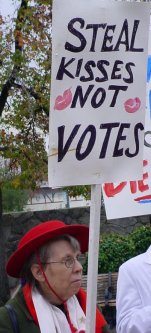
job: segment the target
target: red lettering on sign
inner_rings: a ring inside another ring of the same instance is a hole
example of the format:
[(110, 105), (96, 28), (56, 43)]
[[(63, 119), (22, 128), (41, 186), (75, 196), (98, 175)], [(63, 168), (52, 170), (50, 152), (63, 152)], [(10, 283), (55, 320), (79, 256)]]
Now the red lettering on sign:
[(115, 197), (113, 196), (121, 192), (124, 187), (126, 186), (127, 182), (122, 182), (117, 186), (116, 186), (112, 183), (105, 183), (103, 187), (105, 192), (108, 198), (109, 197)]
[[(113, 197), (122, 191), (124, 187), (129, 183), (127, 182), (122, 182), (118, 184), (120, 185), (114, 185), (114, 183), (105, 183), (103, 187), (105, 193), (107, 197)], [(148, 190), (149, 188), (148, 184), (144, 184), (144, 180), (148, 179), (148, 174), (146, 171), (143, 175), (143, 179), (138, 181), (131, 181), (129, 182), (130, 188), (130, 192), (133, 194), (137, 192), (138, 191), (143, 192)], [(143, 161), (143, 166), (146, 167), (144, 166), (148, 165), (148, 161), (146, 160)]]

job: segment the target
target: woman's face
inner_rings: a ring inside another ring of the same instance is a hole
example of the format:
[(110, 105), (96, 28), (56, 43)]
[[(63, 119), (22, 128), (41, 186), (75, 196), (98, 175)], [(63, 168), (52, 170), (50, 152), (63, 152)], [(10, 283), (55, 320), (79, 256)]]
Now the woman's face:
[[(77, 293), (81, 287), (82, 273), (82, 266), (78, 260), (75, 260), (72, 267), (67, 268), (64, 262), (67, 258), (77, 259), (80, 254), (80, 250), (74, 250), (68, 241), (64, 240), (58, 240), (51, 245), (51, 256), (47, 260), (48, 264), (46, 264), (45, 269), (45, 273), (49, 283), (56, 293), (62, 300), (66, 300)], [(45, 280), (44, 282), (45, 286), (42, 288), (47, 298), (50, 296), (51, 302), (53, 296), (54, 303), (59, 301), (50, 289)], [(56, 261), (58, 263), (52, 263)]]

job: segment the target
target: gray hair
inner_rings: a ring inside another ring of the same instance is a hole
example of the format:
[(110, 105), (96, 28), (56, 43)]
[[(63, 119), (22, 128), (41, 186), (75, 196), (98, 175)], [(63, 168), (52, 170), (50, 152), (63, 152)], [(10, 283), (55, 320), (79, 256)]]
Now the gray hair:
[[(71, 246), (74, 252), (78, 250), (80, 250), (80, 246), (79, 241), (75, 238), (67, 234), (66, 234), (58, 236), (54, 239), (49, 241), (42, 246), (37, 250), (41, 263), (43, 263), (47, 262), (49, 256), (49, 258), (51, 258), (53, 254), (53, 249), (52, 245), (57, 241), (64, 240), (68, 242)], [(22, 270), (21, 273), (21, 277), (24, 281), (25, 278), (25, 282), (29, 283), (33, 285), (37, 285), (37, 282), (32, 274), (31, 270), (31, 266), (34, 264), (38, 264), (37, 263), (36, 251), (35, 253), (31, 255), (24, 265)], [(46, 265), (43, 265), (44, 269)]]

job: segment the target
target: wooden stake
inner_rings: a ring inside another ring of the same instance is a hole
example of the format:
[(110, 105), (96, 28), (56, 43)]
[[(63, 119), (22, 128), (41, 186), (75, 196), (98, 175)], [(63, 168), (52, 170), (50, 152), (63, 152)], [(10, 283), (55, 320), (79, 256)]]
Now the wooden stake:
[(87, 295), (86, 318), (86, 333), (95, 333), (96, 308), (97, 292), (97, 285), (98, 263), (98, 252), (99, 248), (100, 228), (101, 205), (101, 185), (91, 185), (91, 197), (90, 216), (89, 237), (89, 241), (88, 264), (88, 272), (87, 291)]

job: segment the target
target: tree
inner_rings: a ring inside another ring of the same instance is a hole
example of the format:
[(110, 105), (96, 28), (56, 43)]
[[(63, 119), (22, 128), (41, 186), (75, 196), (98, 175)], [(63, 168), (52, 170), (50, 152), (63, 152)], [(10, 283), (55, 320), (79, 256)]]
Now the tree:
[[(1, 119), (0, 136), (0, 147), (1, 157), (7, 159), (9, 171), (14, 175), (9, 181), (9, 186), (16, 189), (34, 189), (43, 180), (47, 177), (47, 158), (45, 137), (48, 132), (48, 125), (49, 107), (51, 56), (51, 0), (17, 0), (17, 7), (13, 18), (5, 19), (0, 15), (0, 114)], [(0, 275), (0, 296), (1, 304), (5, 302), (8, 297), (8, 286), (6, 276), (4, 276), (4, 264), (5, 260), (4, 247), (4, 240), (2, 236), (2, 191), (6, 185), (5, 179), (1, 177), (0, 180)]]
[(20, 189), (15, 189), (14, 186), (14, 173), (12, 173), (8, 170), (6, 166), (4, 167), (6, 168), (1, 167), (0, 172), (0, 178), (1, 178), (3, 183), (2, 186), (2, 201), (3, 211), (4, 213), (9, 212), (23, 211), (24, 207), (28, 200), (29, 196), (29, 192), (28, 190)]
[[(2, 17), (0, 21), (2, 25), (0, 43), (1, 58), (0, 87), (0, 115), (3, 116), (1, 120), (1, 155), (10, 160), (10, 169), (20, 169), (21, 173), (15, 177), (15, 187), (34, 188), (39, 180), (43, 180), (47, 169), (47, 156), (45, 146), (45, 136), (48, 132), (48, 128), (50, 81), (51, 55), (51, 7), (50, 0), (22, 0), (18, 2), (17, 16), (13, 18), (13, 22), (5, 23)], [(10, 128), (15, 130), (10, 131)]]
[(5, 246), (4, 242), (3, 229), (2, 220), (3, 222), (2, 213), (2, 191), (0, 191), (0, 264), (0, 289), (0, 306), (2, 306), (6, 302), (9, 297), (9, 290), (8, 281), (6, 277), (5, 270), (5, 254), (4, 250)]
[(82, 186), (76, 186), (66, 187), (64, 188), (66, 192), (67, 192), (70, 197), (77, 197), (81, 195), (87, 200), (90, 200), (91, 192), (91, 187), (89, 185), (86, 185)]

